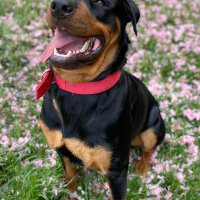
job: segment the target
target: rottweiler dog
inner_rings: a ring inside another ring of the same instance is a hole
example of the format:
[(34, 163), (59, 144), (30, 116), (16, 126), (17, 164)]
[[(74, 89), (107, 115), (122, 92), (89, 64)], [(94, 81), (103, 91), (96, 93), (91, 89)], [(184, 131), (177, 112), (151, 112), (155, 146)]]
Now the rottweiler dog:
[(132, 22), (133, 28), (137, 36), (137, 29), (136, 25), (140, 17), (140, 13), (136, 4), (131, 0), (53, 0), (48, 8), (47, 15), (47, 22), (53, 33), (53, 38), (44, 52), (41, 57), (42, 62), (50, 61), (50, 70), (53, 74), (55, 82), (51, 83), (50, 87), (45, 95), (40, 118), (40, 126), (43, 131), (48, 143), (50, 147), (56, 150), (62, 161), (66, 180), (69, 182), (68, 187), (72, 192), (76, 189), (77, 181), (77, 171), (76, 166), (79, 164), (89, 169), (96, 170), (107, 177), (111, 195), (111, 199), (116, 200), (126, 199), (127, 177), (129, 158), (129, 154), (131, 147), (140, 147), (141, 151), (141, 160), (136, 161), (135, 172), (144, 175), (150, 168), (150, 162), (151, 156), (154, 150), (163, 140), (165, 133), (165, 126), (161, 116), (158, 104), (154, 98), (142, 82), (122, 69), (126, 62), (126, 54), (128, 50), (129, 40), (126, 30), (127, 23)]

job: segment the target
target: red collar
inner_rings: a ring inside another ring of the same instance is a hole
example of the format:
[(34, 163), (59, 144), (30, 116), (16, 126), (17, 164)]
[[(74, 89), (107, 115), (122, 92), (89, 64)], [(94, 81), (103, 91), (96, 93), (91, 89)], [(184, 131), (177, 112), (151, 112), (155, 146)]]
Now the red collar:
[(59, 88), (65, 91), (67, 91), (71, 93), (83, 95), (98, 94), (110, 89), (111, 88), (117, 83), (120, 78), (122, 71), (123, 70), (120, 70), (114, 73), (107, 76), (106, 78), (99, 81), (91, 82), (85, 82), (72, 84), (62, 79), (56, 75), (51, 69), (45, 71), (42, 77), (42, 80), (35, 90), (35, 100), (37, 100), (40, 98), (47, 92), (51, 85), (53, 80), (53, 76), (55, 79), (55, 81)]

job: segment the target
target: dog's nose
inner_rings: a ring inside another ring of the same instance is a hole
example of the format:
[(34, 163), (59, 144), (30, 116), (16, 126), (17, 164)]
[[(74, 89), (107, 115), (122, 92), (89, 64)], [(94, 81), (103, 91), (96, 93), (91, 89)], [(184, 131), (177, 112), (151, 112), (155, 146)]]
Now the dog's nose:
[(53, 0), (53, 2), (51, 4), (51, 12), (54, 17), (61, 18), (65, 18), (73, 13), (75, 9), (72, 3), (73, 2), (70, 2), (66, 0)]

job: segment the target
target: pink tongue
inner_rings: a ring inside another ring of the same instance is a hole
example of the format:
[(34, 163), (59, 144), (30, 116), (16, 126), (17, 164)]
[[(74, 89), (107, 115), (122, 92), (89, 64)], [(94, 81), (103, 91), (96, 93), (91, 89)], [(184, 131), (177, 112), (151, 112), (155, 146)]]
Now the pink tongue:
[(92, 50), (95, 50), (100, 47), (101, 44), (99, 40), (97, 39), (96, 39), (93, 46)]
[(45, 62), (53, 55), (55, 47), (56, 48), (60, 48), (64, 46), (73, 42), (82, 40), (82, 38), (77, 37), (73, 36), (66, 32), (59, 32), (56, 28), (55, 35), (50, 42), (45, 50), (40, 57), (41, 62)]

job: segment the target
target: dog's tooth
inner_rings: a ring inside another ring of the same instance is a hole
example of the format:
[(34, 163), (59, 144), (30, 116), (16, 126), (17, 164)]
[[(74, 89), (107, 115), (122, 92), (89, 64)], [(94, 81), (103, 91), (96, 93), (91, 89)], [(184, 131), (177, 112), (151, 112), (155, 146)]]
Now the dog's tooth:
[(70, 57), (70, 56), (72, 53), (70, 50), (67, 55), (61, 54), (58, 52), (56, 48), (54, 50), (54, 55), (61, 57), (67, 58), (65, 57)]
[(81, 52), (83, 53), (84, 52), (88, 49), (90, 42), (90, 40), (86, 41), (84, 45), (80, 51)]
[(59, 56), (62, 54), (59, 54), (57, 50), (56, 50), (54, 54), (54, 55)]
[(85, 43), (84, 47), (84, 51), (88, 49), (90, 42), (90, 40), (89, 40)]
[(76, 52), (77, 54), (80, 53), (80, 50), (77, 50)]
[(66, 59), (67, 55), (59, 54), (60, 57), (65, 57)]
[(66, 57), (70, 57), (72, 53), (70, 50), (67, 55), (66, 56)]
[(73, 54), (77, 53), (75, 52), (77, 51), (73, 51)]

